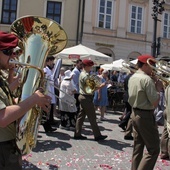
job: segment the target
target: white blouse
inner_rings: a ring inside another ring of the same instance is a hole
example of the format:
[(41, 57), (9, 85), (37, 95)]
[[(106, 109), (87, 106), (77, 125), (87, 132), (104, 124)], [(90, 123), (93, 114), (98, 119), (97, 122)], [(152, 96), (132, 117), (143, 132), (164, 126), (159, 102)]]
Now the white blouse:
[(47, 66), (42, 70), (44, 70), (45, 76), (46, 77), (48, 81), (47, 82), (47, 86), (46, 91), (47, 89), (47, 95), (49, 95), (52, 99), (51, 100), (51, 104), (56, 104), (56, 98), (54, 88), (54, 80), (52, 78), (52, 72)]

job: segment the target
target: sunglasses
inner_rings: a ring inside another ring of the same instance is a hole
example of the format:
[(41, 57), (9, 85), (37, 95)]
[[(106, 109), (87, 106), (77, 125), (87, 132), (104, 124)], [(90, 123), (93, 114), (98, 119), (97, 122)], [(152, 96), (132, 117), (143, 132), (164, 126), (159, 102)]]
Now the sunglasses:
[(13, 49), (9, 49), (5, 50), (2, 50), (3, 54), (10, 56), (13, 54)]

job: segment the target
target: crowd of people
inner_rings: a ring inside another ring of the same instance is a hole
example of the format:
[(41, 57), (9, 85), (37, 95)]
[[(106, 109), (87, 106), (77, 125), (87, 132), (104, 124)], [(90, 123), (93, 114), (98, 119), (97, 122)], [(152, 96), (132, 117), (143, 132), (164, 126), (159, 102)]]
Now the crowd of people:
[[(118, 126), (125, 131), (124, 140), (134, 140), (131, 170), (149, 170), (153, 169), (161, 149), (161, 159), (170, 159), (170, 113), (169, 86), (165, 89), (161, 81), (154, 75), (152, 75), (152, 69), (148, 64), (148, 59), (153, 59), (151, 55), (139, 55), (137, 64), (138, 68), (135, 73), (132, 71), (128, 74), (115, 71), (109, 76), (109, 71), (100, 68), (95, 76), (91, 76), (94, 61), (87, 59), (81, 60), (77, 60), (74, 68), (70, 70), (63, 67), (59, 68), (60, 70), (57, 81), (53, 79), (54, 64), (55, 58), (52, 56), (47, 56), (43, 70), (46, 82), (46, 93), (39, 87), (33, 94), (18, 103), (15, 91), (20, 85), (22, 75), (15, 73), (15, 64), (11, 64), (9, 60), (16, 57), (13, 52), (18, 43), (18, 38), (13, 34), (4, 32), (0, 32), (0, 119), (0, 169), (22, 169), (22, 155), (16, 143), (16, 130), (17, 122), (32, 108), (36, 106), (40, 107), (44, 116), (42, 124), (46, 133), (52, 132), (57, 130), (58, 121), (55, 120), (56, 114), (60, 120), (60, 128), (67, 130), (73, 130), (74, 134), (73, 138), (76, 140), (87, 140), (86, 136), (82, 135), (82, 127), (86, 117), (90, 123), (95, 141), (105, 140), (108, 135), (102, 135), (97, 122), (96, 115), (96, 109), (100, 114), (100, 121), (107, 121), (105, 115), (108, 104), (108, 86), (116, 86), (116, 82), (124, 85), (124, 95), (123, 100), (125, 104), (125, 111)], [(164, 125), (164, 129), (160, 142), (157, 125)], [(154, 60), (149, 64), (155, 65)], [(147, 152), (143, 153), (146, 146)], [(58, 86), (56, 90), (55, 86)], [(159, 118), (161, 114), (161, 120)]]

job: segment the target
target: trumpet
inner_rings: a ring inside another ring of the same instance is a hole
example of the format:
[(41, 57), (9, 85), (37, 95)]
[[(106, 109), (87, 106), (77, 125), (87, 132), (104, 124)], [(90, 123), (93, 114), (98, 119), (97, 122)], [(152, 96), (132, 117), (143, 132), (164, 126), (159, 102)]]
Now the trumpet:
[[(150, 58), (147, 60), (147, 64), (153, 69), (152, 73), (152, 77), (153, 76), (159, 77), (157, 78), (160, 79), (163, 83), (165, 87), (169, 85), (170, 81), (170, 67), (167, 62), (162, 60), (160, 61), (155, 60), (155, 59)], [(150, 64), (152, 63), (155, 63), (155, 65)]]
[(129, 62), (123, 61), (122, 64), (123, 67), (131, 71), (132, 72), (136, 72), (138, 68), (137, 65), (132, 63), (133, 62), (127, 61)]

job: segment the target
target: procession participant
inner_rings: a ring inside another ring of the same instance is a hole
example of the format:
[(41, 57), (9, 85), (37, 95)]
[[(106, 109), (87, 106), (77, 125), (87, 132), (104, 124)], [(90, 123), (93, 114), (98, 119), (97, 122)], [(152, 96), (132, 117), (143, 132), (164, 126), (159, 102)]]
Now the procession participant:
[(166, 108), (164, 112), (164, 129), (162, 133), (161, 140), (161, 159), (170, 159), (170, 101), (169, 97), (170, 93), (170, 86), (169, 84), (165, 90), (165, 102)]
[[(94, 137), (96, 141), (103, 140), (108, 137), (105, 135), (101, 135), (99, 128), (96, 121), (96, 117), (95, 108), (93, 102), (93, 94), (87, 94), (84, 88), (86, 85), (86, 80), (88, 80), (90, 75), (90, 72), (94, 63), (92, 60), (85, 59), (82, 61), (83, 65), (83, 69), (81, 73), (80, 72), (79, 83), (79, 92), (80, 94), (78, 100), (79, 98), (80, 104), (80, 111), (77, 118), (76, 123), (76, 127), (74, 137), (74, 139), (81, 139), (79, 140), (87, 139), (87, 137), (81, 135), (82, 127), (84, 121), (86, 116), (87, 115), (93, 131)], [(101, 88), (105, 86), (105, 83), (102, 83), (99, 88)]]
[(132, 108), (128, 101), (128, 82), (130, 78), (134, 73), (134, 71), (133, 71), (135, 68), (131, 66), (130, 67), (130, 72), (125, 79), (124, 84), (124, 91), (125, 91), (123, 99), (125, 104), (125, 115), (119, 124), (119, 128), (120, 126), (124, 131), (125, 129), (125, 133), (124, 138), (126, 140), (133, 140), (132, 131), (133, 133), (132, 128), (132, 121), (130, 117), (132, 112)]
[(46, 63), (45, 63), (46, 65), (44, 69), (43, 69), (48, 82), (47, 87), (47, 94), (52, 98), (51, 103), (51, 107), (49, 119), (50, 124), (55, 125), (56, 122), (54, 120), (54, 116), (56, 112), (56, 99), (55, 94), (54, 83), (54, 79), (53, 81), (52, 76), (54, 65), (54, 59), (56, 59), (52, 56), (48, 56), (46, 59)]
[(64, 102), (67, 101), (69, 96), (73, 98), (74, 100), (74, 94), (76, 93), (76, 89), (72, 82), (72, 80), (74, 73), (71, 72), (71, 70), (67, 70), (64, 72), (65, 76), (62, 82), (61, 83), (60, 87), (59, 102), (59, 108), (61, 116), (61, 123), (60, 128), (68, 130), (73, 130), (75, 129), (75, 125), (77, 113), (77, 108), (75, 103), (73, 104), (72, 104), (68, 102)]
[(79, 113), (80, 108), (80, 104), (78, 99), (79, 93), (79, 78), (82, 67), (82, 60), (80, 59), (79, 58), (76, 62), (76, 66), (75, 67), (72, 71), (73, 75), (73, 83), (76, 89), (76, 94), (75, 92), (74, 96), (76, 100), (77, 113)]
[[(152, 59), (154, 58), (153, 57), (149, 55), (142, 55), (138, 57), (138, 61), (137, 64), (139, 69), (133, 74), (129, 80), (128, 86), (129, 92), (129, 102), (133, 109), (131, 117), (132, 117), (133, 129), (134, 145), (133, 149), (132, 162), (131, 170), (151, 170), (153, 169), (160, 151), (160, 146), (159, 135), (156, 122), (155, 121), (154, 114), (154, 110), (157, 106), (159, 102), (159, 93), (161, 90), (163, 86), (161, 81), (157, 80), (156, 81), (156, 77), (151, 77), (152, 72), (152, 68), (148, 65), (147, 60), (151, 58)], [(146, 146), (147, 151), (148, 152), (143, 155), (144, 148)], [(152, 64), (156, 64), (154, 63), (149, 63)]]
[(65, 76), (64, 74), (65, 70), (64, 66), (63, 68), (62, 66), (60, 69), (59, 79), (58, 77), (58, 84), (60, 88), (61, 83)]
[[(161, 145), (161, 159), (170, 159), (170, 129), (168, 130), (167, 124), (168, 126), (167, 117), (167, 113), (166, 113), (168, 109), (166, 109), (165, 109), (163, 114), (164, 116), (164, 127), (161, 137), (160, 145), (161, 143), (160, 147)], [(166, 95), (168, 95), (169, 91), (168, 93), (169, 89), (168, 91), (169, 87), (166, 91)], [(167, 101), (167, 106), (168, 106), (167, 108), (170, 106), (170, 103), (168, 104), (169, 101)], [(168, 100), (168, 96), (164, 96), (167, 97)]]
[[(99, 108), (100, 112), (100, 120), (103, 121), (108, 120), (105, 117), (106, 107), (108, 104), (107, 86), (106, 84), (103, 88), (99, 88), (101, 89), (95, 91), (94, 95), (93, 102), (95, 106), (95, 108)], [(102, 84), (104, 81), (107, 85), (108, 79), (107, 81), (108, 77), (108, 71), (103, 69), (103, 71), (102, 71), (100, 76)]]
[[(7, 69), (9, 70), (1, 70), (1, 75), (4, 76), (4, 77), (8, 83), (9, 88), (12, 92), (13, 91), (18, 88), (21, 82), (20, 82), (22, 75), (21, 73), (16, 74), (16, 68), (15, 64), (10, 64), (9, 68)], [(4, 52), (5, 54), (10, 56), (10, 59), (15, 59), (16, 55), (14, 51), (13, 53), (13, 50), (3, 50), (3, 54)]]
[[(48, 111), (49, 105), (50, 107), (50, 102), (51, 98), (47, 95), (43, 95), (40, 90), (37, 90), (36, 92), (26, 99), (18, 104), (15, 104), (12, 93), (11, 92), (8, 86), (7, 82), (1, 74), (0, 76), (0, 169), (3, 170), (9, 169), (10, 170), (14, 169), (21, 170), (22, 168), (22, 158), (19, 150), (17, 147), (15, 139), (16, 137), (16, 121), (20, 118), (26, 113), (33, 107), (37, 105), (43, 109), (43, 110)], [(9, 61), (10, 57), (8, 51), (11, 50), (17, 46), (18, 42), (18, 38), (14, 35), (9, 33), (3, 32), (0, 31), (0, 70), (8, 70), (10, 67)]]
[[(48, 120), (47, 120), (43, 123), (42, 124), (45, 130), (45, 132), (52, 132), (58, 129), (54, 128), (52, 128), (52, 125), (58, 124), (54, 121), (54, 115), (56, 112), (56, 100), (54, 86), (54, 82), (52, 78), (52, 70), (54, 66), (54, 59), (56, 59), (52, 56), (47, 56), (46, 61), (46, 65), (44, 69), (43, 69), (48, 82), (47, 85), (47, 93), (51, 98), (51, 104), (50, 113), (45, 113), (48, 118)], [(47, 116), (48, 115), (50, 116)]]

